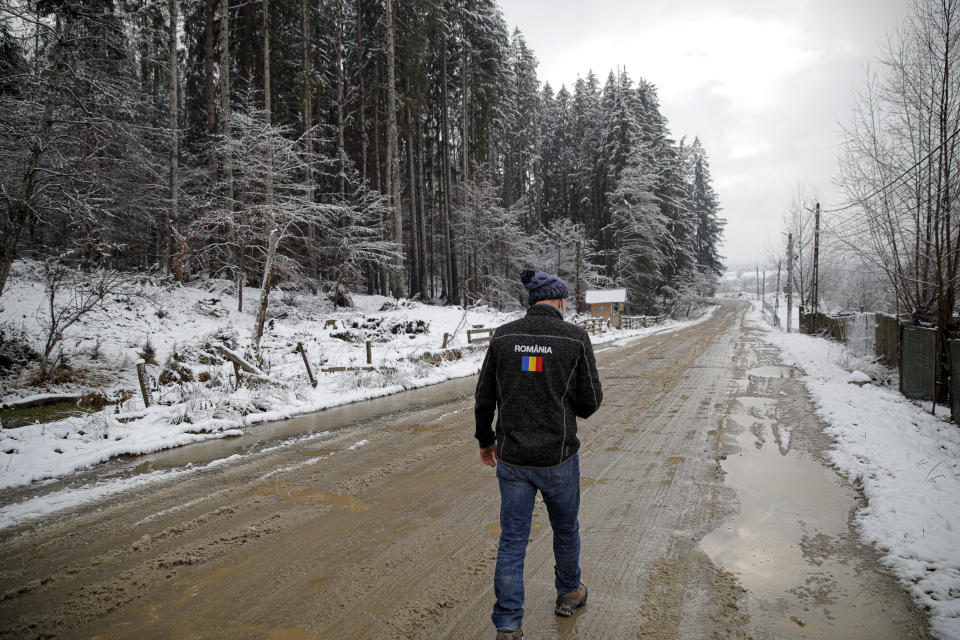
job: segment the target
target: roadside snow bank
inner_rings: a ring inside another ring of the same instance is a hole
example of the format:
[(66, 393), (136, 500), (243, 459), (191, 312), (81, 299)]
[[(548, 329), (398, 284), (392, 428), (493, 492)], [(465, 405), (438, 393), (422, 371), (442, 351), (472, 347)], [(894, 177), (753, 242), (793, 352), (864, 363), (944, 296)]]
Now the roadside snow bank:
[[(521, 316), (522, 310), (508, 313), (485, 307), (441, 306), (377, 296), (354, 295), (354, 307), (335, 309), (323, 297), (274, 289), (256, 364), (267, 379), (246, 376), (237, 390), (233, 366), (222, 358), (217, 346), (251, 361), (255, 356), (249, 346), (255, 314), (237, 311), (232, 282), (209, 280), (192, 287), (142, 282), (140, 297), (121, 296), (107, 299), (105, 308), (91, 312), (70, 329), (62, 344), (78, 376), (51, 386), (47, 393), (84, 393), (92, 389), (120, 403), (97, 412), (46, 423), (5, 429), (0, 426), (0, 490), (62, 475), (123, 455), (138, 455), (206, 440), (238, 435), (251, 426), (476, 374), (485, 354), (485, 343), (468, 345), (466, 329), (497, 326)], [(0, 303), (0, 323), (18, 328), (28, 336), (40, 337), (45, 305), (44, 293), (27, 262), (20, 262)], [(677, 329), (706, 318), (672, 322), (632, 331), (611, 331), (591, 337), (594, 343), (620, 345), (625, 340)], [(133, 364), (142, 358), (147, 343), (153, 348), (155, 364), (148, 365), (155, 404), (144, 408)], [(3, 377), (0, 402), (14, 402), (37, 393), (27, 375)], [(298, 344), (303, 346), (318, 384), (310, 386)], [(366, 342), (371, 342), (374, 371), (357, 371), (366, 364)], [(258, 291), (248, 288), (244, 297), (255, 301)]]
[[(820, 338), (797, 334), (785, 334), (775, 328), (763, 334), (768, 341), (780, 348), (786, 363), (804, 370), (804, 381), (836, 445), (828, 454), (835, 467), (864, 492), (869, 504), (857, 512), (856, 519), (861, 536), (880, 550), (883, 562), (919, 604), (929, 613), (931, 633), (944, 640), (960, 640), (960, 459), (960, 427), (929, 414), (894, 390), (863, 383), (865, 376), (838, 365), (852, 366), (855, 360), (842, 345)], [(756, 308), (752, 319), (760, 326), (766, 326)]]

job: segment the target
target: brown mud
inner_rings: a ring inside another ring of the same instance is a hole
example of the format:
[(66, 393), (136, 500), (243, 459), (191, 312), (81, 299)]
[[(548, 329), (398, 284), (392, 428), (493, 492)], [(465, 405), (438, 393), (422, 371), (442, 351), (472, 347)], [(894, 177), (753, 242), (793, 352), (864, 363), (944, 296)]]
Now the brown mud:
[[(492, 579), (499, 531), (499, 502), (494, 471), (480, 464), (473, 434), (472, 400), (457, 396), (419, 403), (384, 417), (370, 416), (317, 442), (271, 447), (219, 467), (119, 495), (0, 533), (0, 638), (229, 638), (242, 639), (491, 638)], [(527, 557), (525, 635), (529, 638), (927, 638), (924, 618), (878, 564), (874, 551), (859, 545), (849, 519), (862, 498), (822, 462), (827, 442), (797, 373), (788, 372), (745, 320), (746, 304), (727, 301), (706, 323), (597, 353), (607, 400), (595, 417), (581, 423), (583, 576), (590, 589), (590, 603), (570, 619), (555, 618), (551, 534), (544, 505), (537, 504)]]

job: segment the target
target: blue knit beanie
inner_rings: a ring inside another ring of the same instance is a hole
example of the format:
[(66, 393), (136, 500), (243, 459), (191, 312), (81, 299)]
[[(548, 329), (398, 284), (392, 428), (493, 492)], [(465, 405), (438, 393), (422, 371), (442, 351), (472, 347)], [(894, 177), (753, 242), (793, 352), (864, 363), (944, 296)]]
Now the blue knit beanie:
[(546, 273), (537, 273), (530, 269), (525, 269), (521, 275), (521, 281), (528, 290), (528, 301), (531, 306), (543, 300), (566, 299), (569, 295), (567, 288), (563, 281), (557, 277)]

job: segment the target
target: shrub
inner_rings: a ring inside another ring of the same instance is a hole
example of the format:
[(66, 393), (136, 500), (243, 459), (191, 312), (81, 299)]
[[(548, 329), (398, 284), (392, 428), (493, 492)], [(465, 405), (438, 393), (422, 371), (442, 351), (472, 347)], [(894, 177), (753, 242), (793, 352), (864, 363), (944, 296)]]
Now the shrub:
[(138, 353), (139, 357), (149, 364), (157, 364), (156, 359), (156, 350), (148, 336), (141, 349)]
[(0, 371), (9, 371), (21, 368), (32, 362), (39, 360), (40, 354), (31, 346), (25, 331), (21, 328), (17, 328), (9, 325), (0, 325)]

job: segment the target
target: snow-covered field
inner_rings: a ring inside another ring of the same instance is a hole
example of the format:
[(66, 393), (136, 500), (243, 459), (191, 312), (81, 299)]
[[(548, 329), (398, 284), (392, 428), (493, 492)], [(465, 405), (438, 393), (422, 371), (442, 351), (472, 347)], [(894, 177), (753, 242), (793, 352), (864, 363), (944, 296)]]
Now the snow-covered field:
[[(29, 384), (28, 373), (0, 378), (0, 404), (47, 392), (51, 394), (98, 392), (109, 398), (129, 397), (100, 411), (50, 422), (0, 430), (0, 489), (64, 475), (123, 454), (140, 454), (241, 433), (263, 423), (474, 374), (482, 362), (486, 344), (467, 345), (467, 328), (494, 327), (520, 316), (521, 312), (505, 313), (486, 307), (446, 307), (376, 296), (354, 296), (354, 308), (334, 310), (325, 298), (274, 289), (260, 352), (260, 365), (270, 382), (249, 379), (235, 390), (233, 366), (218, 356), (214, 346), (223, 343), (248, 357), (258, 289), (244, 290), (245, 310), (240, 313), (229, 281), (207, 281), (201, 287), (142, 283), (139, 296), (110, 297), (105, 309), (95, 311), (67, 330), (63, 347), (77, 373), (74, 380), (64, 380), (41, 390)], [(32, 263), (18, 261), (11, 284), (0, 300), (0, 325), (21, 329), (38, 342), (45, 300)], [(135, 366), (148, 339), (155, 351), (155, 364), (149, 366), (155, 404), (146, 409), (138, 389)], [(643, 330), (611, 331), (592, 337), (595, 344), (614, 343), (691, 324), (673, 321)], [(366, 341), (372, 342), (373, 371), (321, 372), (324, 367), (358, 367), (366, 365)], [(315, 389), (309, 383), (297, 343), (304, 345), (318, 383)], [(444, 334), (449, 334), (447, 359), (441, 358)], [(165, 384), (172, 371), (182, 379)]]
[[(936, 637), (946, 640), (960, 640), (960, 427), (947, 421), (947, 414), (930, 415), (928, 402), (922, 407), (899, 394), (896, 389), (860, 383), (866, 378), (858, 369), (866, 369), (870, 362), (861, 362), (842, 345), (822, 338), (784, 332), (782, 327), (765, 332), (766, 340), (779, 347), (786, 363), (801, 368), (806, 374), (803, 379), (835, 444), (828, 456), (837, 469), (862, 490), (869, 503), (856, 514), (858, 528), (863, 539), (879, 548), (884, 562), (913, 597), (929, 613), (931, 630)], [(761, 326), (768, 326), (755, 306), (752, 319)]]

